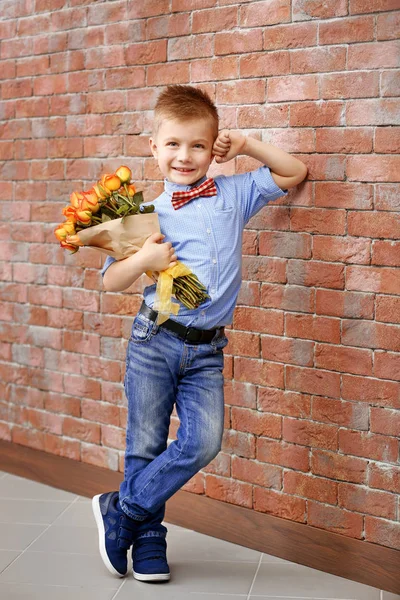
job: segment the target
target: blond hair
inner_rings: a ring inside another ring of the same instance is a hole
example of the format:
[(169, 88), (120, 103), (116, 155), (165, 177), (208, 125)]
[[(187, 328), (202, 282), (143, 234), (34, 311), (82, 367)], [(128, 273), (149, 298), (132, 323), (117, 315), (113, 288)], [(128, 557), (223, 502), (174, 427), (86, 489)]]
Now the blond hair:
[(159, 95), (154, 112), (153, 135), (156, 135), (163, 120), (166, 119), (176, 119), (182, 121), (188, 121), (196, 119), (209, 119), (213, 130), (214, 137), (218, 137), (218, 127), (219, 121), (217, 109), (215, 105), (207, 93), (202, 90), (189, 85), (170, 85)]

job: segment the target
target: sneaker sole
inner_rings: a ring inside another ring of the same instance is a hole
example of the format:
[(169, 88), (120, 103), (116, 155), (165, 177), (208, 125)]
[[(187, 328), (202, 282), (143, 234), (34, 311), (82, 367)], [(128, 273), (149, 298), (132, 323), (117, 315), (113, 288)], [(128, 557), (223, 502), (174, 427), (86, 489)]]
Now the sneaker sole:
[[(98, 530), (99, 536), (99, 548), (100, 554), (104, 564), (110, 573), (121, 578), (126, 576), (129, 570), (124, 574), (119, 573), (113, 566), (107, 554), (105, 546), (105, 532), (103, 519), (101, 514), (100, 505), (99, 501), (101, 494), (93, 497), (92, 502), (92, 508), (94, 516)], [(128, 561), (128, 568), (129, 566), (129, 559)]]
[(170, 580), (170, 574), (168, 573), (152, 574), (144, 574), (138, 573), (133, 570), (133, 574), (134, 578), (140, 581), (165, 581)]

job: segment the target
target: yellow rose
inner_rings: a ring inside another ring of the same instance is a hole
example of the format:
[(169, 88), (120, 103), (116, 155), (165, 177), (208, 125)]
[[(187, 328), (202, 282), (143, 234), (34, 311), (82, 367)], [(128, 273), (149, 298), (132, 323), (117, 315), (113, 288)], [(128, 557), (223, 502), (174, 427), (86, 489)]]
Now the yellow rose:
[(115, 175), (118, 176), (121, 181), (121, 183), (128, 183), (130, 180), (132, 176), (132, 172), (129, 168), (125, 166), (121, 166), (115, 171)]
[(117, 175), (113, 174), (105, 174), (101, 179), (101, 186), (111, 192), (118, 190), (121, 185), (121, 181), (119, 177)]

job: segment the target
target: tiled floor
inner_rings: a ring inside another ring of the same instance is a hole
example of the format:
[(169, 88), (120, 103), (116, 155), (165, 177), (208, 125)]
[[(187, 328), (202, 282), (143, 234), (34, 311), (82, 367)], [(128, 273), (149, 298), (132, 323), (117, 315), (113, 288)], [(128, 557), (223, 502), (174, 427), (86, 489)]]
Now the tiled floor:
[(333, 600), (400, 600), (399, 596), (324, 573), (172, 525), (168, 524), (168, 556), (172, 575), (169, 583), (144, 583), (136, 581), (131, 575), (124, 579), (113, 578), (103, 565), (97, 550), (97, 532), (91, 510), (90, 500), (28, 480), (0, 472), (0, 600), (264, 600)]

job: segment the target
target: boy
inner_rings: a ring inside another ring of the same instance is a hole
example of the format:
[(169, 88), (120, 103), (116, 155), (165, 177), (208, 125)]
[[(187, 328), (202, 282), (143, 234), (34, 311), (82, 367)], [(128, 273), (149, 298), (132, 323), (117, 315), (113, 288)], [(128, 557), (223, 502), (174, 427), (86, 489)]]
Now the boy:
[[(306, 177), (307, 169), (303, 163), (280, 149), (236, 132), (223, 131), (218, 135), (218, 116), (216, 108), (206, 93), (192, 87), (175, 85), (167, 87), (159, 97), (156, 108), (151, 150), (165, 179), (165, 192), (154, 202), (163, 234), (152, 234), (139, 252), (121, 261), (107, 258), (103, 270), (105, 290), (116, 292), (125, 290), (147, 270), (160, 271), (174, 265), (177, 258), (188, 266), (207, 288), (210, 298), (195, 311), (181, 306), (178, 315), (159, 326), (156, 325), (157, 312), (153, 311), (155, 284), (145, 288), (142, 307), (134, 320), (126, 359), (125, 391), (128, 401), (128, 412), (124, 478), (119, 491), (93, 497), (93, 509), (99, 532), (100, 552), (104, 563), (113, 574), (124, 576), (128, 570), (127, 554), (131, 544), (134, 578), (144, 581), (162, 581), (171, 578), (166, 556), (166, 527), (162, 525), (165, 511), (165, 502), (220, 452), (224, 418), (223, 381), (223, 349), (227, 342), (223, 326), (230, 324), (241, 282), (242, 231), (248, 220), (268, 202), (286, 194), (286, 190), (298, 184)], [(229, 161), (239, 154), (250, 156), (266, 165), (250, 173), (207, 180), (206, 173), (214, 157), (217, 163)], [(177, 439), (167, 446), (170, 418), (175, 402), (180, 422)], [(185, 193), (201, 185), (199, 189), (185, 197)]]

